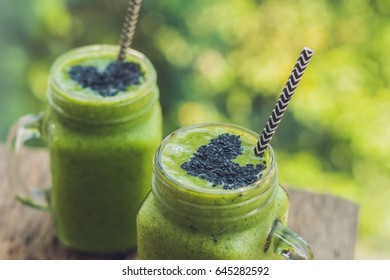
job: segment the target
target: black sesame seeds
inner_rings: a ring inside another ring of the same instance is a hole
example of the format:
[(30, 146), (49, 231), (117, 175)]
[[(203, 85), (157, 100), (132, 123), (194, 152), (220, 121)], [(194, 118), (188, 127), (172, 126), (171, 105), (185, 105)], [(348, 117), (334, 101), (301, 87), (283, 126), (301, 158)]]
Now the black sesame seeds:
[(243, 153), (240, 138), (239, 136), (226, 133), (220, 135), (216, 138), (212, 139), (207, 145), (202, 145), (193, 155), (190, 160), (182, 164), (181, 166), (189, 175), (199, 177), (209, 181), (215, 186), (220, 185), (225, 189), (235, 189), (252, 184), (261, 177), (261, 171), (266, 168), (264, 162), (261, 164), (249, 164), (242, 166), (232, 160)]
[(105, 70), (101, 72), (94, 66), (87, 66), (77, 65), (70, 68), (69, 73), (70, 77), (84, 88), (88, 88), (94, 91), (104, 97), (113, 96), (119, 92), (124, 91), (131, 85), (139, 85), (144, 74), (141, 71), (139, 64), (131, 62), (119, 62), (115, 61), (108, 64)]

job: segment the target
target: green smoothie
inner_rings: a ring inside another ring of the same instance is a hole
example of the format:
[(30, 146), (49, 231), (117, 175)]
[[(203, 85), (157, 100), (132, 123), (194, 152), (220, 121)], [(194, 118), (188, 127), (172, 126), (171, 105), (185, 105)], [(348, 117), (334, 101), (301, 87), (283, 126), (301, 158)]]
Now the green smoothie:
[[(154, 167), (154, 176), (152, 180), (152, 191), (146, 198), (141, 207), (137, 218), (138, 236), (138, 258), (143, 259), (278, 259), (283, 257), (270, 248), (273, 243), (269, 236), (276, 220), (286, 223), (288, 204), (288, 198), (286, 192), (278, 185), (276, 163), (271, 147), (266, 152), (264, 158), (254, 156), (253, 149), (258, 139), (258, 134), (241, 127), (224, 124), (213, 123), (199, 125), (186, 128), (174, 132), (163, 141), (155, 156)], [(251, 184), (234, 189), (225, 189), (206, 180), (189, 174), (182, 168), (183, 163), (188, 162), (202, 145), (206, 145), (213, 139), (225, 133), (238, 136), (242, 147), (242, 153), (231, 160), (241, 165), (265, 163), (265, 167), (259, 175), (257, 180)]]
[[(180, 133), (173, 134), (169, 141), (165, 144), (164, 148), (161, 152), (161, 161), (162, 167), (166, 172), (167, 176), (172, 178), (180, 184), (192, 189), (197, 189), (201, 187), (209, 189), (220, 189), (222, 188), (221, 184), (214, 184), (214, 183), (196, 176), (189, 176), (187, 171), (182, 167), (183, 163), (189, 162), (197, 151), (199, 147), (209, 144), (211, 139), (217, 139), (217, 137), (226, 134), (239, 136), (238, 140), (241, 142), (241, 154), (230, 160), (242, 166), (250, 164), (254, 166), (258, 164), (263, 164), (263, 159), (255, 156), (253, 152), (254, 143), (257, 141), (253, 135), (249, 135), (240, 130), (235, 127), (216, 127), (212, 130), (200, 127), (189, 131), (183, 131)], [(259, 173), (257, 177), (262, 176)]]
[(143, 76), (140, 84), (129, 87), (114, 96), (103, 97), (90, 89), (82, 87), (69, 77), (69, 70), (73, 65), (93, 66), (101, 71), (111, 62), (115, 60), (118, 53), (118, 47), (102, 45), (86, 47), (74, 50), (64, 55), (57, 60), (52, 69), (48, 93), (49, 105), (42, 126), (42, 134), (48, 145), (50, 151), (52, 178), (49, 207), (54, 216), (57, 234), (61, 242), (68, 246), (85, 251), (107, 253), (125, 251), (136, 247), (136, 214), (139, 206), (150, 188), (150, 182), (152, 174), (152, 160), (154, 152), (161, 140), (162, 117), (158, 98), (159, 94), (156, 82), (156, 74), (153, 67), (147, 58), (135, 51), (128, 52), (128, 61), (139, 63)]
[[(63, 71), (58, 73), (56, 77), (61, 85), (63, 85), (63, 90), (67, 92), (72, 92), (72, 96), (89, 96), (94, 98), (98, 97), (102, 99), (106, 98), (95, 91), (87, 87), (84, 87), (76, 81), (71, 79), (69, 73), (74, 66), (78, 66), (91, 67), (95, 68), (99, 73), (103, 73), (109, 64), (116, 58), (108, 56), (106, 57), (102, 56), (104, 57), (93, 58), (75, 59), (74, 61), (70, 61), (64, 66)], [(125, 91), (120, 91), (114, 96), (118, 96), (132, 94), (137, 89), (138, 85), (132, 85), (127, 87)]]

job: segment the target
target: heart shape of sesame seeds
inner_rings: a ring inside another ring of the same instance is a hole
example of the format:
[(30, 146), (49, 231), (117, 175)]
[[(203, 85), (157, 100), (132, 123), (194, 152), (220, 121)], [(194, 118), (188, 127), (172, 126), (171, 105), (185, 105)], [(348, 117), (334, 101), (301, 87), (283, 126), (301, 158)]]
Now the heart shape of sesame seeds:
[(108, 64), (104, 70), (105, 71), (99, 71), (95, 66), (86, 66), (80, 65), (72, 66), (69, 71), (69, 74), (71, 78), (84, 88), (88, 88), (92, 90), (96, 93), (104, 97), (115, 96), (118, 92), (126, 90), (130, 85), (137, 85), (141, 83), (141, 79), (144, 75), (141, 71), (139, 64), (131, 62), (119, 62), (115, 61)]
[(265, 161), (260, 164), (249, 164), (242, 166), (232, 160), (242, 154), (242, 147), (240, 139), (240, 136), (225, 133), (220, 135), (216, 138), (212, 139), (207, 145), (202, 145), (193, 155), (189, 161), (183, 163), (181, 166), (189, 175), (199, 177), (212, 182), (214, 187), (221, 185), (225, 189), (235, 189), (252, 184), (261, 177), (261, 172), (265, 167)]

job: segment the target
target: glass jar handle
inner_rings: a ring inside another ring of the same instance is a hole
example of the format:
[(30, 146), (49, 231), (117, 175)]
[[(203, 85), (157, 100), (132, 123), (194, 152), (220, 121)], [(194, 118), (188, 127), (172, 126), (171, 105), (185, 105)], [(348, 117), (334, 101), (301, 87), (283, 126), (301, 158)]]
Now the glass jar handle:
[(48, 191), (35, 188), (28, 188), (23, 181), (20, 172), (20, 168), (21, 164), (23, 147), (25, 146), (25, 142), (29, 140), (42, 140), (41, 135), (41, 127), (43, 118), (43, 114), (37, 114), (35, 115), (27, 115), (19, 119), (12, 128), (9, 134), (7, 143), (8, 147), (7, 146), (8, 177), (10, 186), (12, 187), (16, 195), (17, 200), (28, 206), (44, 210), (49, 210), (48, 199)]
[(274, 223), (273, 227), (269, 235), (268, 239), (269, 247), (272, 243), (274, 253), (278, 254), (289, 260), (311, 260), (314, 258), (313, 253), (309, 245), (301, 237), (284, 226), (278, 218)]

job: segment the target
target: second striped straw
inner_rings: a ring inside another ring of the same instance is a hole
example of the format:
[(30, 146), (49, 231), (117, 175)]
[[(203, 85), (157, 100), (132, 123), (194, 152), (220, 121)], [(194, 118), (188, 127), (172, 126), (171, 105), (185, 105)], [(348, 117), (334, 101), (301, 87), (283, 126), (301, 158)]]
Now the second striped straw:
[(294, 92), (311, 58), (314, 53), (314, 51), (306, 47), (304, 47), (300, 54), (297, 61), (277, 102), (266, 124), (254, 149), (255, 155), (261, 157), (264, 153), (276, 130), (284, 114)]
[(118, 62), (122, 63), (124, 62), (127, 50), (129, 49), (132, 43), (133, 38), (136, 26), (139, 13), (141, 8), (142, 0), (130, 0), (128, 4), (127, 11), (124, 22), (122, 30), (120, 46), (120, 48), (117, 60)]

